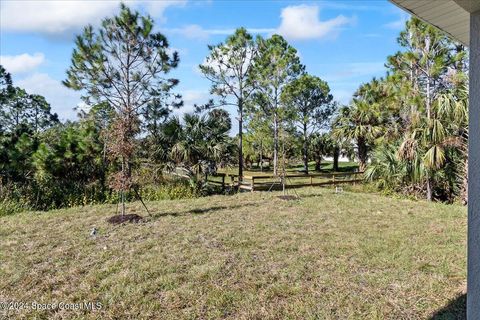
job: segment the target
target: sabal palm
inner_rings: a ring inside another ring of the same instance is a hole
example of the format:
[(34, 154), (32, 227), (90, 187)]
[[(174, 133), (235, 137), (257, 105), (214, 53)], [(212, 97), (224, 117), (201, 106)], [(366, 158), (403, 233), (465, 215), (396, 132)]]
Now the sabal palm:
[(218, 162), (229, 153), (230, 144), (228, 138), (228, 131), (230, 130), (231, 124), (224, 116), (216, 111), (212, 111), (205, 115), (191, 114), (185, 114), (183, 118), (183, 123), (180, 127), (178, 133), (178, 140), (172, 148), (171, 155), (174, 160), (177, 164), (182, 164), (188, 167), (197, 173), (201, 171), (202, 161)]
[(405, 163), (398, 158), (397, 153), (398, 150), (396, 145), (385, 144), (375, 150), (372, 162), (365, 171), (365, 178), (367, 181), (375, 183), (380, 189), (397, 189), (405, 185), (405, 178), (408, 177), (408, 168)]
[[(447, 161), (447, 155), (448, 151), (452, 150), (459, 153), (458, 157), (465, 159), (465, 168), (468, 164), (467, 161), (468, 116), (467, 107), (467, 94), (466, 87), (463, 86), (454, 90), (450, 90), (440, 95), (433, 105), (430, 118), (420, 118), (416, 121), (411, 121), (412, 125), (407, 132), (398, 152), (400, 158), (414, 164), (422, 165), (411, 172), (422, 172), (413, 176), (415, 182), (426, 182), (427, 192), (427, 199), (432, 200), (433, 196), (434, 180), (435, 172), (444, 167)], [(466, 177), (466, 170), (464, 169), (456, 174), (456, 178), (463, 183)], [(412, 160), (421, 158), (421, 163)]]
[(357, 152), (357, 157), (359, 161), (359, 167), (360, 171), (365, 171), (369, 151), (374, 140), (380, 136), (382, 132), (381, 119), (381, 114), (378, 109), (378, 105), (374, 104), (368, 104), (367, 102), (354, 99), (352, 104), (350, 106), (342, 108), (338, 117), (335, 119), (333, 132), (335, 137), (338, 139), (344, 139), (348, 141), (355, 141)]
[(178, 164), (183, 164), (197, 171), (198, 171), (198, 166), (204, 147), (203, 136), (208, 130), (206, 126), (205, 116), (201, 116), (194, 114), (185, 114), (183, 118), (183, 124), (179, 133), (179, 139), (172, 149), (172, 157), (176, 162)]

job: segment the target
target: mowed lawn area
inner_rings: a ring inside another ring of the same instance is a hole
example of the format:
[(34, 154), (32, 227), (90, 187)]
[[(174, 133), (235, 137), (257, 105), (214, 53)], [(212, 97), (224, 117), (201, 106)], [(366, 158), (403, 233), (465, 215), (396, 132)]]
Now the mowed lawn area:
[[(267, 166), (261, 171), (259, 167), (258, 168), (256, 164), (250, 169), (243, 170), (245, 175), (273, 175), (273, 170), (272, 166)], [(339, 172), (352, 172), (358, 169), (358, 164), (355, 162), (339, 161), (338, 166)], [(287, 174), (297, 174), (301, 172), (303, 173), (303, 164), (296, 164), (294, 165), (288, 165), (285, 170)], [(324, 160), (321, 164), (321, 173), (329, 173), (333, 172), (333, 161)], [(219, 172), (223, 173), (232, 174), (238, 174), (238, 167), (229, 167), (220, 169), (219, 168)], [(309, 172), (313, 174), (320, 173), (315, 170), (315, 163), (310, 161), (309, 166)], [(279, 173), (281, 173), (282, 168), (279, 168)]]
[[(215, 196), (189, 200), (152, 202), (147, 203), (153, 214), (140, 223), (115, 226), (106, 223), (106, 219), (115, 213), (115, 205), (92, 206), (41, 213), (26, 213), (0, 218), (0, 301), (51, 303), (102, 302), (101, 310), (9, 311), (11, 317), (47, 319), (225, 319), (451, 319), (464, 318), (464, 301), (466, 269), (466, 209), (459, 206), (400, 200), (377, 195), (345, 192), (336, 195), (332, 189), (305, 188), (297, 190), (301, 200), (288, 201), (277, 199), (278, 193), (243, 193), (232, 196)], [(128, 204), (129, 212), (147, 216), (139, 203)], [(94, 226), (100, 233), (95, 239), (89, 235)]]

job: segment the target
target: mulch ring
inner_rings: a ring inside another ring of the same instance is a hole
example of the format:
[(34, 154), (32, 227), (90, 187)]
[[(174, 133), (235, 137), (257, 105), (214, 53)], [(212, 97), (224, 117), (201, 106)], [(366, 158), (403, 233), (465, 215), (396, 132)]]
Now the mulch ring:
[(113, 224), (120, 224), (129, 222), (130, 223), (137, 223), (142, 221), (143, 219), (142, 217), (136, 214), (127, 214), (123, 215), (116, 215), (111, 217), (107, 219), (107, 222)]
[(298, 200), (299, 198), (299, 197), (292, 195), (282, 195), (277, 197), (280, 198), (278, 199), (289, 201), (294, 200)]

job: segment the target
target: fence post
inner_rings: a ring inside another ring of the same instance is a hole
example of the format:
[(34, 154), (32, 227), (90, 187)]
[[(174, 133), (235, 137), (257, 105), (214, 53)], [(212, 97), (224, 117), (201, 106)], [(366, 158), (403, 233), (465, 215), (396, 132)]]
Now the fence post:
[(310, 176), (310, 185), (313, 186), (313, 176)]
[(251, 178), (251, 192), (255, 191), (254, 190), (254, 179), (255, 179), (253, 175)]
[(335, 188), (336, 185), (335, 176), (334, 172), (332, 175), (333, 179), (333, 185)]
[(225, 174), (222, 174), (222, 191), (226, 190), (225, 189)]

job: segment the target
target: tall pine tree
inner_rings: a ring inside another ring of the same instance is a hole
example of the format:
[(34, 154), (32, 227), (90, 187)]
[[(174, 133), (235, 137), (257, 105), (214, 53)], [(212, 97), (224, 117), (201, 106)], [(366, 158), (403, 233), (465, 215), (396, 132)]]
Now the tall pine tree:
[(66, 86), (75, 90), (82, 90), (84, 101), (88, 104), (107, 103), (115, 109), (115, 118), (110, 136), (110, 143), (109, 153), (111, 157), (119, 160), (121, 164), (121, 170), (111, 178), (113, 188), (122, 192), (122, 214), (125, 214), (124, 193), (132, 187), (131, 169), (136, 147), (135, 136), (140, 132), (140, 121), (139, 114), (144, 107), (153, 102), (179, 82), (175, 79), (164, 78), (166, 74), (178, 65), (179, 57), (177, 52), (170, 52), (168, 42), (165, 36), (160, 33), (153, 33), (154, 22), (151, 17), (142, 15), (138, 12), (134, 12), (122, 3), (119, 15), (104, 19), (100, 27), (95, 30), (90, 24), (86, 27), (81, 35), (77, 36), (75, 43), (76, 47), (73, 52), (71, 66), (67, 72), (68, 78), (63, 82)]

